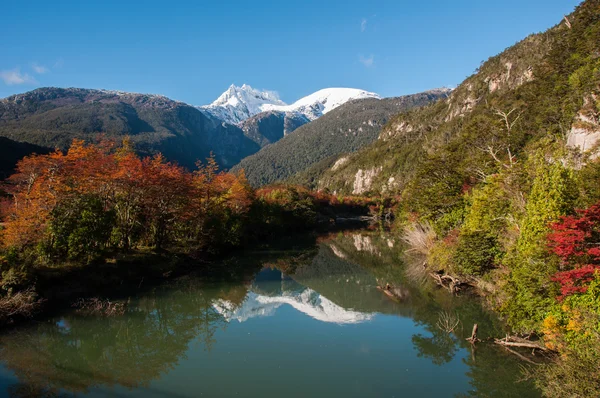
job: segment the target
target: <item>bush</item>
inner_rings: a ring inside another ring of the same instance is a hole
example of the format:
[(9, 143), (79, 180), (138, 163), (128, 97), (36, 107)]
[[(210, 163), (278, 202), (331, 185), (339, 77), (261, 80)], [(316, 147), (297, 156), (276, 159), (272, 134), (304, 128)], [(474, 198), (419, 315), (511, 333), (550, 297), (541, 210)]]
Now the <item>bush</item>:
[(480, 276), (493, 268), (498, 261), (502, 253), (499, 247), (498, 242), (495, 236), (489, 235), (484, 232), (481, 231), (462, 234), (459, 237), (457, 246), (453, 257), (453, 261), (456, 266), (459, 273), (466, 275), (473, 275)]
[(539, 384), (547, 397), (583, 397), (596, 396), (600, 388), (600, 375), (597, 370), (600, 362), (600, 273), (596, 273), (595, 278), (585, 293), (573, 295), (565, 298), (564, 302), (556, 304), (545, 319), (543, 325), (546, 343), (552, 349), (559, 350), (562, 354), (557, 363), (547, 367), (541, 373), (541, 378)]

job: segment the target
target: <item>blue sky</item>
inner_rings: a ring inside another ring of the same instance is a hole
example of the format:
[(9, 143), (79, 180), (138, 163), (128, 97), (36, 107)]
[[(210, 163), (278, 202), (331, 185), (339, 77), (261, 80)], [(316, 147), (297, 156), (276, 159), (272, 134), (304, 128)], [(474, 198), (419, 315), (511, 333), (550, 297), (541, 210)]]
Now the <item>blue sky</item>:
[(6, 0), (0, 9), (0, 98), (44, 86), (99, 88), (148, 93), (156, 93), (197, 105), (211, 102), (232, 83), (277, 91), (285, 102), (290, 102), (324, 87), (354, 87), (376, 92), (384, 96), (402, 95), (442, 86), (455, 86), (474, 71), (482, 61), (520, 40), (530, 33), (542, 31), (557, 23), (578, 4), (579, 0), (420, 0), (362, 1), (312, 0), (210, 1), (34, 1)]

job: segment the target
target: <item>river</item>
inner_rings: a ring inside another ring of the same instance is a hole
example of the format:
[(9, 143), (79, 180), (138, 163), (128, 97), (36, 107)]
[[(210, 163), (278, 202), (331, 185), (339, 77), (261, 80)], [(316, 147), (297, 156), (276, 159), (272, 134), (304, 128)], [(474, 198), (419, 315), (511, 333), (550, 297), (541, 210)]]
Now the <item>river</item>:
[[(353, 231), (324, 236), (306, 243), (299, 242), (269, 249), (239, 253), (219, 264), (232, 272), (223, 280), (207, 280), (204, 276), (187, 275), (129, 298), (122, 313), (115, 315), (91, 314), (73, 309), (0, 335), (0, 394), (15, 397), (43, 396), (194, 397), (536, 397), (540, 394), (529, 381), (522, 381), (522, 363), (501, 348), (485, 343), (473, 347), (466, 340), (474, 323), (479, 323), (480, 338), (505, 335), (502, 323), (473, 297), (456, 297), (430, 284), (417, 261), (408, 260), (397, 238), (381, 232)], [(383, 294), (377, 285), (393, 284), (398, 296), (395, 300)]]

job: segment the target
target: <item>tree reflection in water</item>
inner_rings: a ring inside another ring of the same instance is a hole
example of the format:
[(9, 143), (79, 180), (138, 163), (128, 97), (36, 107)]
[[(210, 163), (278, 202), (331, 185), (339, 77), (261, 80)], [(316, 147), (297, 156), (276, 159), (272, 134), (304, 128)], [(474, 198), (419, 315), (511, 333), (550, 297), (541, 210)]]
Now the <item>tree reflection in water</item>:
[[(191, 344), (199, 345), (209, 352), (217, 342), (217, 331), (226, 329), (229, 319), (254, 297), (267, 297), (258, 303), (286, 303), (299, 297), (306, 299), (298, 304), (316, 309), (301, 311), (320, 321), (346, 319), (351, 315), (358, 323), (371, 321), (373, 313), (412, 319), (419, 332), (413, 334), (410, 342), (420, 358), (426, 358), (438, 366), (450, 363), (459, 355), (469, 368), (467, 375), (472, 388), (467, 396), (490, 397), (524, 396), (523, 391), (536, 396), (531, 387), (513, 382), (520, 378), (519, 363), (494, 347), (481, 346), (472, 356), (470, 344), (465, 340), (473, 323), (479, 323), (482, 338), (502, 335), (502, 325), (474, 299), (453, 297), (429, 284), (416, 283), (407, 275), (402, 248), (388, 234), (351, 232), (320, 238), (315, 250), (314, 244), (305, 250), (275, 251), (254, 257), (250, 264), (239, 263), (235, 258), (226, 263), (227, 267), (246, 267), (247, 272), (233, 282), (208, 284), (193, 276), (182, 278), (168, 285), (156, 289), (130, 302), (124, 315), (112, 317), (85, 316), (70, 312), (59, 319), (18, 329), (1, 337), (0, 358), (6, 367), (15, 373), (19, 382), (9, 387), (9, 395), (16, 397), (44, 396), (53, 397), (89, 392), (94, 387), (124, 386), (131, 389), (148, 387), (151, 381), (159, 379), (175, 369), (188, 352)], [(436, 325), (441, 311), (457, 313), (461, 326), (449, 334)], [(387, 282), (403, 294), (395, 302), (376, 288)], [(269, 267), (256, 278), (250, 276), (257, 265)], [(324, 302), (328, 303), (329, 311), (317, 311)], [(236, 320), (243, 322), (249, 318), (240, 316)], [(337, 311), (337, 319), (330, 311)], [(308, 290), (312, 294), (302, 296)]]
[(227, 327), (224, 319), (211, 305), (217, 294), (239, 303), (243, 286), (235, 286), (231, 290), (211, 292), (200, 288), (196, 280), (189, 280), (169, 290), (161, 289), (130, 305), (125, 315), (113, 317), (87, 317), (70, 314), (55, 323), (47, 323), (24, 330), (17, 330), (2, 337), (2, 349), (0, 354), (7, 367), (15, 372), (21, 383), (10, 390), (14, 396), (38, 395), (44, 391), (52, 397), (61, 389), (72, 392), (87, 392), (91, 387), (101, 384), (107, 386), (120, 385), (130, 388), (145, 386), (151, 381), (174, 368), (187, 351), (189, 343), (194, 339), (203, 344), (206, 350), (210, 350), (215, 341), (214, 333), (219, 329)]

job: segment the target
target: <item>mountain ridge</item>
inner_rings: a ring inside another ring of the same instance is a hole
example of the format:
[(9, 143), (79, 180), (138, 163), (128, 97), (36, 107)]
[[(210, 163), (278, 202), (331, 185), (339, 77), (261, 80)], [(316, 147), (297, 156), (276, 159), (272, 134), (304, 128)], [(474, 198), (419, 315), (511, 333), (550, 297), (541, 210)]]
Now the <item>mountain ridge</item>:
[(64, 88), (46, 87), (0, 99), (0, 135), (15, 141), (38, 145), (44, 147), (67, 149), (74, 138), (95, 141), (101, 135), (110, 139), (118, 139), (129, 136), (140, 153), (146, 155), (162, 152), (168, 159), (190, 168), (213, 153), (221, 167), (231, 167), (244, 157), (257, 151), (260, 147), (244, 135), (241, 129), (209, 116), (192, 106), (160, 95), (131, 93), (117, 91), (79, 88)]
[(366, 98), (381, 98), (378, 94), (359, 89), (335, 87), (322, 89), (299, 99), (292, 104), (288, 105), (280, 99), (276, 92), (267, 90), (260, 91), (246, 84), (240, 87), (232, 85), (211, 104), (197, 107), (201, 110), (231, 124), (238, 125), (253, 116), (266, 111), (277, 111), (302, 115), (312, 121), (341, 105), (351, 100)]
[[(300, 127), (273, 144), (266, 146), (256, 153), (244, 159), (232, 169), (236, 170), (243, 169), (251, 185), (258, 186), (284, 180), (330, 157), (344, 153), (353, 152), (376, 140), (382, 127), (392, 116), (415, 107), (422, 106), (446, 96), (451, 91), (448, 89), (437, 89), (400, 97), (379, 99), (373, 98), (361, 99), (349, 101), (311, 122)], [(309, 185), (309, 181), (301, 181)]]

